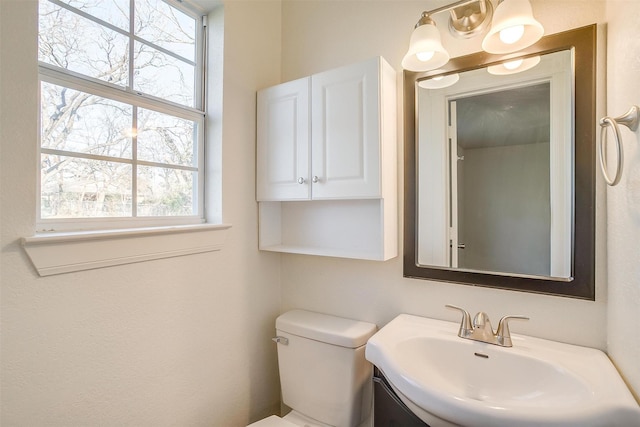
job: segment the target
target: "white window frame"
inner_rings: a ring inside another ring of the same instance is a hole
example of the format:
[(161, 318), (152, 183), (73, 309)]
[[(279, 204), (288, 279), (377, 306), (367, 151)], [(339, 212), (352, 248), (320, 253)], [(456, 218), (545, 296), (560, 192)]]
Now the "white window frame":
[[(135, 201), (133, 208), (132, 217), (60, 218), (49, 219), (41, 217), (41, 170), (38, 166), (37, 193), (37, 215), (36, 228), (38, 232), (67, 232), (93, 230), (129, 229), (198, 224), (205, 223), (205, 128), (206, 114), (204, 110), (205, 88), (204, 61), (205, 63), (204, 40), (205, 36), (204, 25), (206, 17), (173, 0), (163, 0), (168, 4), (195, 19), (197, 24), (195, 54), (195, 62), (186, 61), (195, 67), (195, 108), (186, 106), (135, 91), (132, 86), (134, 68), (131, 59), (129, 70), (129, 87), (123, 87), (39, 61), (39, 89), (43, 81), (131, 105), (133, 109), (132, 117), (135, 121), (137, 108), (144, 108), (195, 122), (197, 127), (197, 179), (194, 190), (195, 214), (188, 216), (154, 217), (135, 217)], [(133, 26), (134, 14), (130, 12), (130, 23), (129, 30), (124, 30), (57, 0), (40, 0), (48, 1), (129, 38), (130, 54), (134, 41), (143, 42), (151, 47), (175, 58), (185, 59), (163, 48), (138, 37), (131, 33)], [(133, 165), (132, 177), (133, 181), (132, 195), (135, 200), (136, 192), (135, 182), (136, 178), (135, 169), (136, 165), (165, 166), (148, 162), (139, 161), (134, 154), (131, 159), (117, 159), (74, 153), (73, 157), (101, 160), (116, 161)], [(39, 132), (38, 145), (38, 163), (43, 153), (52, 152), (64, 155), (64, 152), (42, 148)], [(39, 96), (39, 119), (42, 110)], [(134, 137), (133, 148), (134, 152), (136, 148)], [(194, 169), (186, 166), (187, 171)]]
[[(194, 110), (116, 86), (114, 91), (105, 89), (114, 85), (82, 76), (81, 80), (71, 72), (59, 70), (49, 65), (40, 63), (39, 81), (47, 81), (55, 84), (60, 83), (69, 87), (100, 95), (110, 92), (109, 98), (128, 103), (135, 100), (138, 106), (162, 112), (158, 107), (178, 116), (177, 110), (187, 111), (186, 116), (198, 117), (199, 139), (198, 167), (200, 173), (198, 187), (200, 194), (198, 210), (199, 217), (185, 222), (183, 217), (145, 223), (131, 218), (102, 218), (59, 220), (40, 220), (40, 180), (38, 179), (37, 204), (38, 210), (37, 229), (44, 230), (22, 239), (23, 247), (39, 276), (48, 276), (187, 255), (218, 251), (224, 246), (232, 224), (222, 223), (219, 189), (217, 180), (212, 183), (211, 178), (221, 163), (211, 156), (220, 155), (220, 148), (216, 145), (206, 154), (205, 136), (207, 131), (205, 124), (207, 120), (205, 104), (207, 97), (204, 74), (196, 75), (197, 92), (200, 102)], [(196, 45), (196, 55), (199, 62), (198, 73), (205, 73), (207, 41), (207, 21), (204, 15), (197, 39), (203, 46)], [(180, 6), (180, 10), (195, 17), (203, 16), (172, 0), (163, 0), (173, 6)], [(205, 183), (210, 183), (209, 194), (214, 194), (209, 201), (209, 213), (205, 212)], [(38, 177), (40, 176), (41, 143), (38, 139)], [(182, 221), (181, 225), (171, 225), (169, 221)], [(212, 223), (204, 223), (207, 216), (211, 216)], [(210, 167), (209, 173), (205, 173), (205, 163)], [(53, 227), (64, 227), (60, 231)]]

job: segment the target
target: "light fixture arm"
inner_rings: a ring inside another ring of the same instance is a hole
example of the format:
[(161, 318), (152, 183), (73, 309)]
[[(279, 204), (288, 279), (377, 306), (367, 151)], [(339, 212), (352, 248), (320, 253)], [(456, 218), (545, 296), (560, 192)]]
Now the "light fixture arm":
[(482, 14), (486, 12), (486, 0), (461, 0), (456, 2), (434, 9), (430, 11), (423, 12), (423, 17), (426, 13), (426, 15), (433, 15), (441, 12), (448, 11), (463, 6), (473, 3), (479, 3)]
[(490, 0), (462, 0), (434, 9), (423, 12), (421, 18), (416, 25), (416, 29), (419, 25), (434, 24), (429, 16), (443, 12), (450, 11), (449, 28), (452, 35), (461, 38), (470, 38), (485, 31), (490, 25), (493, 15), (493, 7)]

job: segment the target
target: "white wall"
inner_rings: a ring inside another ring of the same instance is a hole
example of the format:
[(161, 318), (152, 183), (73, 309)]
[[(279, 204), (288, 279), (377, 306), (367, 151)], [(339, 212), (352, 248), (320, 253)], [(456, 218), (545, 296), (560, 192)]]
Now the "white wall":
[[(275, 347), (272, 342), (274, 320), (280, 309), (280, 266), (276, 255), (257, 252), (257, 218), (254, 187), (255, 125), (255, 93), (258, 88), (277, 83), (280, 77), (280, 3), (267, 1), (231, 2), (225, 9), (225, 52), (223, 141), (223, 221), (234, 224), (223, 251), (41, 278), (36, 274), (20, 246), (19, 238), (34, 234), (36, 193), (37, 79), (37, 2), (33, 0), (3, 0), (1, 4), (1, 216), (2, 416), (0, 423), (5, 426), (154, 426), (173, 425), (242, 426), (280, 406)], [(254, 30), (256, 37), (247, 37), (247, 28)]]
[[(608, 350), (611, 357), (640, 398), (640, 334), (637, 330), (640, 301), (640, 199), (640, 131), (632, 132), (621, 125), (625, 161), (622, 178), (618, 186), (607, 189), (607, 224), (609, 301), (608, 310)], [(607, 114), (615, 117), (623, 114), (633, 105), (640, 105), (640, 37), (639, 2), (635, 1), (608, 0), (606, 14), (608, 25)]]
[[(464, 306), (471, 312), (486, 311), (494, 320), (505, 314), (524, 314), (532, 317), (529, 322), (518, 323), (513, 331), (605, 349), (606, 342), (606, 290), (604, 269), (598, 268), (597, 302), (508, 291), (497, 290), (403, 278), (401, 257), (382, 263), (292, 255), (282, 255), (283, 309), (298, 307), (371, 321), (381, 326), (402, 312), (456, 321), (460, 315), (443, 307), (448, 303)], [(381, 54), (399, 71), (401, 59), (407, 48), (410, 34), (422, 11), (440, 6), (447, 1), (318, 1), (310, 0), (302, 2), (283, 0), (283, 78), (291, 79)], [(605, 2), (577, 0), (571, 1), (532, 1), (535, 15), (550, 33), (604, 21)], [(480, 37), (466, 42), (455, 39), (447, 33), (447, 13), (436, 15), (435, 19), (443, 37), (443, 42), (454, 57), (480, 50)], [(402, 128), (399, 132), (399, 170), (402, 171)], [(601, 265), (604, 257), (601, 249), (598, 254)], [(402, 196), (397, 211), (402, 213)], [(401, 195), (403, 182), (400, 178), (399, 191)], [(401, 72), (397, 82), (401, 89)], [(601, 238), (604, 227), (598, 231)]]

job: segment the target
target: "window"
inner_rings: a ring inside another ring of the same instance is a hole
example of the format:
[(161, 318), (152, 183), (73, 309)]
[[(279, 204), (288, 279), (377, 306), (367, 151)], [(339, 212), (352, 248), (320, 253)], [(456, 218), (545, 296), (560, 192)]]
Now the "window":
[(202, 50), (203, 33), (200, 17), (172, 2), (159, 0), (40, 0), (39, 5), (40, 122), (40, 178), (38, 230), (70, 230), (116, 228), (201, 223), (204, 216), (204, 128)]

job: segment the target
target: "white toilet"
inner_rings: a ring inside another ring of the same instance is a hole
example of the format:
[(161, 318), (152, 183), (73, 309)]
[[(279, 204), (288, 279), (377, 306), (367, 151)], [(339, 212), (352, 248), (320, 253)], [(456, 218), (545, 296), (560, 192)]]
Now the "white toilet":
[(293, 410), (283, 418), (272, 416), (251, 424), (250, 427), (282, 427), (317, 426), (356, 427), (366, 421), (371, 413), (372, 401), (372, 366), (365, 358), (365, 343), (375, 333), (377, 328), (375, 324), (301, 310), (293, 310), (279, 316), (276, 321), (278, 360), (283, 402)]

